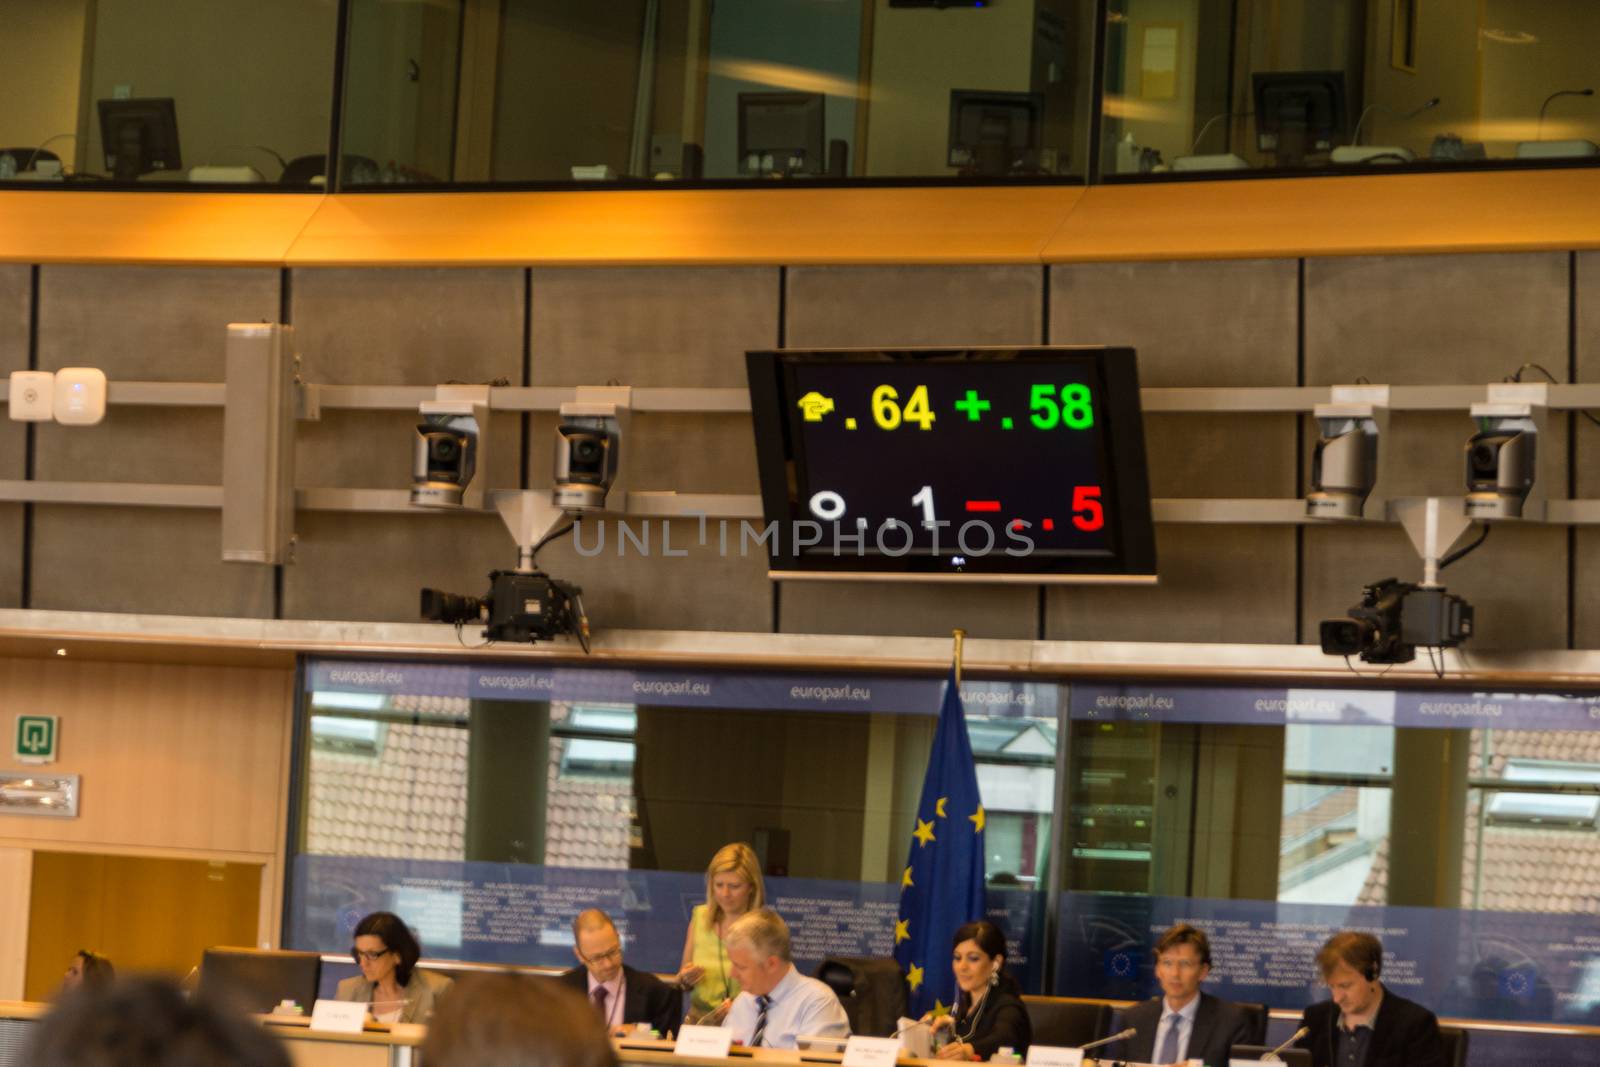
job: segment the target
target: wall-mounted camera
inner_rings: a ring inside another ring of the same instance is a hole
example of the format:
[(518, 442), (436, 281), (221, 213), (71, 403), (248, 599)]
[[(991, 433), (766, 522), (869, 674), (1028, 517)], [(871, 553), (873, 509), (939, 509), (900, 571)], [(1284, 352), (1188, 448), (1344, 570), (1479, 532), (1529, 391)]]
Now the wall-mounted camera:
[(1380, 481), (1380, 442), (1387, 423), (1388, 386), (1337, 386), (1333, 388), (1334, 402), (1316, 405), (1314, 412), (1320, 434), (1315, 446), (1309, 492), (1305, 498), (1308, 518), (1350, 520), (1364, 518), (1370, 508), (1381, 516), (1384, 503), (1382, 494), (1373, 495)]
[(606, 419), (573, 417), (556, 427), (554, 449), (552, 503), (568, 512), (601, 511), (605, 506), (607, 494), (616, 477), (620, 446), (620, 434), (605, 425)]
[(481, 508), (485, 506), (486, 461), (489, 421), (488, 386), (438, 386), (438, 397), (418, 405), (422, 421), (417, 424), (413, 440), (411, 504), (418, 506), (441, 508)]
[(1471, 413), (1479, 429), (1464, 446), (1465, 483), (1466, 493), (1464, 512), (1469, 519), (1489, 521), (1524, 519), (1542, 520), (1544, 516), (1543, 493), (1534, 494), (1539, 484), (1540, 451), (1539, 439), (1546, 409), (1541, 403), (1516, 400), (1516, 394), (1527, 392), (1532, 400), (1543, 400), (1543, 385), (1490, 386), (1490, 402), (1472, 405)]
[(1457, 647), (1473, 633), (1474, 611), (1469, 603), (1439, 586), (1425, 587), (1388, 578), (1364, 587), (1362, 601), (1348, 610), (1347, 617), (1322, 620), (1319, 628), (1322, 651), (1329, 655), (1357, 656), (1369, 663), (1390, 664), (1410, 662), (1415, 656), (1416, 647)]

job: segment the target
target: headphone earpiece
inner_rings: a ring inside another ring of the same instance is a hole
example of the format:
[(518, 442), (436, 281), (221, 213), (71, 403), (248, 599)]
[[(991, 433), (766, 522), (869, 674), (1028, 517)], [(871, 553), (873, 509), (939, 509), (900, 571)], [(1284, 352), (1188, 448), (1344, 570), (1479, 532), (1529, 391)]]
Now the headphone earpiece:
[(1381, 962), (1372, 962), (1367, 965), (1362, 972), (1365, 979), (1369, 982), (1373, 982), (1377, 981), (1381, 972)]

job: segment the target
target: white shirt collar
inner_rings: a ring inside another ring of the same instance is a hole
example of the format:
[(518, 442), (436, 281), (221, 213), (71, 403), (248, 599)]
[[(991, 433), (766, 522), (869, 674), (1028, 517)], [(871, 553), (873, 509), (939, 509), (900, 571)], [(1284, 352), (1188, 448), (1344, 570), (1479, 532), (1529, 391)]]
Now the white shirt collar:
[[(1181, 1009), (1176, 1012), (1184, 1022), (1192, 1024), (1196, 1018), (1202, 995), (1198, 994)], [(1162, 999), (1163, 1022), (1168, 1015), (1173, 1013), (1164, 995)]]

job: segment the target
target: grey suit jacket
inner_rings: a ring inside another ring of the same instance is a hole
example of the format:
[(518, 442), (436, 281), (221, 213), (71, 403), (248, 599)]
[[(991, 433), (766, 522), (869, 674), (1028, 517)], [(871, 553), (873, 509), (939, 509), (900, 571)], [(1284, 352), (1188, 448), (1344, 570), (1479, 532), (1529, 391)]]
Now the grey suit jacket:
[[(400, 1021), (407, 1023), (425, 1023), (429, 1021), (440, 999), (452, 986), (451, 978), (414, 968), (409, 982), (403, 988), (405, 1002)], [(363, 976), (357, 975), (338, 982), (335, 999), (342, 1001), (371, 1003), (373, 987)]]

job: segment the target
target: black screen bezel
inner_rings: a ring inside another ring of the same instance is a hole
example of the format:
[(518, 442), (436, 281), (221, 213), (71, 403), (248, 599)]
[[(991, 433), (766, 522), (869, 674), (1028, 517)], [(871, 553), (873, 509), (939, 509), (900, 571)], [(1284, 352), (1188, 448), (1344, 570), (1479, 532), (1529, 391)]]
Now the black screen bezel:
[(868, 548), (865, 556), (800, 554), (782, 532), (774, 541), (768, 575), (777, 580), (836, 579), (893, 581), (1082, 583), (1095, 582), (1147, 583), (1156, 580), (1156, 557), (1136, 356), (1131, 346), (997, 346), (950, 348), (849, 348), (748, 351), (746, 357), (764, 521), (788, 532), (796, 521), (808, 518), (790, 472), (803, 462), (791, 432), (786, 367), (810, 361), (871, 363), (964, 360), (976, 363), (1025, 360), (1045, 363), (1063, 357), (1092, 361), (1091, 371), (1105, 387), (1097, 410), (1105, 423), (1103, 464), (1114, 523), (1113, 549), (1105, 554), (1008, 556), (997, 552), (963, 570), (952, 570), (945, 558), (911, 554), (891, 557)]

